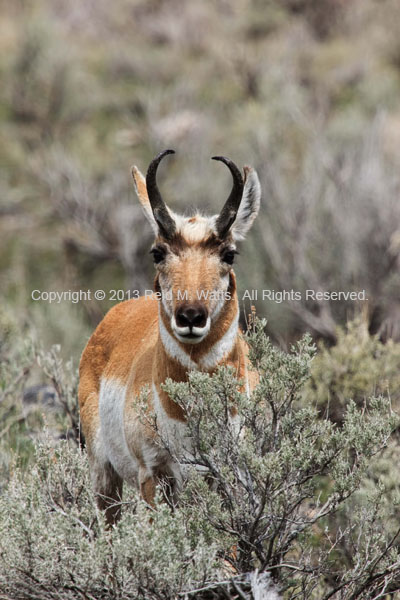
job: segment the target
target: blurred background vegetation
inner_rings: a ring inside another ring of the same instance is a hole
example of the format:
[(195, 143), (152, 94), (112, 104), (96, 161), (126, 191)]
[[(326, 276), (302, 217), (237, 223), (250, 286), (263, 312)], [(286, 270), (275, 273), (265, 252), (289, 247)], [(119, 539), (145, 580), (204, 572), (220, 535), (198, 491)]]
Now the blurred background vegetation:
[[(400, 322), (400, 14), (396, 0), (206, 0), (183, 3), (177, 0), (69, 0), (2, 0), (0, 18), (0, 191), (0, 335), (2, 428), (0, 440), (16, 448), (21, 428), (25, 428), (30, 400), (40, 398), (40, 409), (62, 402), (72, 431), (77, 425), (70, 408), (74, 388), (53, 392), (57, 360), (76, 366), (89, 335), (110, 306), (109, 301), (51, 304), (31, 301), (31, 290), (146, 289), (152, 286), (153, 266), (147, 252), (153, 238), (134, 194), (129, 169), (134, 162), (144, 172), (153, 155), (167, 147), (175, 148), (178, 154), (159, 170), (164, 198), (177, 210), (198, 208), (218, 212), (231, 188), (229, 174), (209, 158), (223, 153), (239, 164), (250, 164), (258, 170), (264, 192), (260, 215), (236, 262), (240, 294), (247, 289), (296, 290), (366, 290), (367, 302), (256, 302), (257, 314), (268, 317), (267, 333), (284, 349), (306, 329), (327, 347), (319, 359), (310, 393), (318, 405), (325, 406), (328, 398), (337, 398), (336, 420), (348, 395), (361, 400), (378, 389), (398, 393)], [(38, 358), (43, 349), (51, 352), (51, 377)], [(389, 338), (394, 349), (389, 361), (382, 346)], [(384, 363), (386, 383), (376, 383)], [(346, 322), (359, 319), (346, 335)], [(350, 374), (362, 371), (365, 376), (353, 381)], [(243, 303), (243, 315), (250, 311), (250, 302)], [(328, 349), (338, 343), (335, 357)], [(356, 340), (356, 359), (351, 349)]]
[[(160, 177), (165, 197), (176, 210), (196, 206), (216, 212), (222, 206), (230, 187), (229, 175), (209, 158), (222, 152), (240, 164), (252, 164), (260, 173), (264, 195), (259, 223), (243, 247), (237, 267), (240, 288), (367, 290), (367, 317), (375, 333), (398, 310), (400, 234), (399, 170), (400, 162), (400, 17), (397, 1), (349, 0), (248, 0), (187, 2), (155, 0), (82, 1), (35, 0), (1, 1), (0, 60), (1, 179), (0, 284), (3, 303), (11, 304), (19, 319), (34, 324), (45, 344), (61, 343), (64, 355), (78, 358), (87, 336), (109, 307), (108, 302), (51, 305), (31, 301), (31, 290), (140, 289), (152, 287), (153, 263), (145, 258), (152, 238), (131, 186), (130, 167), (135, 162), (144, 172), (151, 158), (161, 149), (172, 146), (177, 152)], [(257, 302), (257, 313), (268, 318), (269, 333), (284, 346), (305, 329), (329, 341), (335, 341), (335, 325), (351, 318), (361, 309), (356, 303)]]

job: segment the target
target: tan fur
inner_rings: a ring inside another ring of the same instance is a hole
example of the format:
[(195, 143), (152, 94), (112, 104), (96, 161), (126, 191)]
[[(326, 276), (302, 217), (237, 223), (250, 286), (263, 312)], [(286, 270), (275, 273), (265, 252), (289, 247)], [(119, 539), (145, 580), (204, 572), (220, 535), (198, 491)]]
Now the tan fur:
[[(248, 389), (254, 387), (256, 380), (248, 370), (247, 347), (235, 325), (238, 317), (238, 304), (235, 278), (232, 267), (222, 263), (219, 254), (220, 246), (213, 241), (215, 219), (197, 215), (185, 220), (171, 212), (177, 224), (177, 236), (175, 242), (170, 244), (168, 256), (157, 269), (154, 290), (170, 290), (173, 297), (166, 303), (154, 297), (144, 297), (120, 303), (111, 309), (92, 335), (82, 355), (80, 366), (79, 401), (82, 427), (86, 439), (94, 486), (109, 523), (113, 523), (120, 513), (116, 506), (122, 494), (122, 481), (124, 477), (139, 488), (146, 502), (153, 505), (156, 481), (178, 477), (177, 469), (167, 452), (154, 443), (155, 432), (138, 419), (137, 399), (144, 385), (155, 391), (167, 425), (184, 426), (185, 418), (183, 411), (160, 387), (168, 377), (176, 381), (187, 381), (189, 369), (186, 364), (213, 373), (220, 363), (232, 365), (238, 378), (246, 381)], [(171, 317), (186, 300), (178, 300), (178, 290), (187, 290), (189, 295), (196, 296), (197, 291), (226, 290), (231, 296), (218, 307), (216, 301), (205, 298), (200, 301), (211, 316), (210, 331), (200, 343), (182, 343), (176, 336), (171, 325)], [(151, 211), (143, 176), (134, 168), (133, 173), (139, 198), (145, 210)], [(156, 397), (150, 393), (148, 411), (154, 412)], [(226, 340), (228, 351), (221, 356), (219, 344)], [(109, 385), (111, 391), (103, 392), (104, 398), (100, 401), (101, 385)], [(162, 326), (169, 341), (165, 347), (160, 331)], [(125, 396), (121, 409), (119, 391)], [(101, 401), (105, 416), (101, 417)], [(207, 359), (211, 363), (204, 368)]]

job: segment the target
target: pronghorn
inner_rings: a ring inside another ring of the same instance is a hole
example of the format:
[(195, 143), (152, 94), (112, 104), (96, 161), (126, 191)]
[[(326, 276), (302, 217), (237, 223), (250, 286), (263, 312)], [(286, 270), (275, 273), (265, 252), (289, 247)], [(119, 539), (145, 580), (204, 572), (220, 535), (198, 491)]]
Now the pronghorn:
[(86, 439), (93, 483), (99, 506), (105, 510), (108, 523), (112, 524), (118, 518), (123, 479), (138, 487), (147, 504), (153, 505), (157, 482), (166, 478), (173, 481), (172, 487), (174, 498), (181, 482), (181, 468), (157, 442), (155, 432), (144, 424), (138, 413), (137, 398), (144, 385), (150, 386), (149, 409), (156, 417), (158, 426), (176, 437), (185, 438), (185, 417), (182, 409), (160, 387), (167, 378), (186, 382), (190, 370), (213, 372), (219, 364), (228, 364), (233, 366), (239, 378), (247, 382), (247, 389), (251, 388), (254, 378), (248, 370), (247, 346), (239, 331), (239, 309), (233, 265), (237, 241), (244, 239), (259, 211), (261, 191), (257, 174), (251, 167), (244, 167), (244, 177), (232, 161), (222, 156), (212, 157), (228, 166), (233, 179), (232, 190), (220, 214), (208, 218), (198, 213), (190, 217), (180, 216), (171, 211), (163, 201), (156, 182), (157, 168), (163, 157), (174, 152), (168, 149), (158, 155), (150, 164), (145, 178), (135, 166), (131, 169), (138, 198), (155, 234), (155, 240), (151, 250), (156, 268), (153, 297), (142, 297), (122, 302), (111, 309), (96, 329), (83, 352), (80, 364), (79, 402), (82, 427)]

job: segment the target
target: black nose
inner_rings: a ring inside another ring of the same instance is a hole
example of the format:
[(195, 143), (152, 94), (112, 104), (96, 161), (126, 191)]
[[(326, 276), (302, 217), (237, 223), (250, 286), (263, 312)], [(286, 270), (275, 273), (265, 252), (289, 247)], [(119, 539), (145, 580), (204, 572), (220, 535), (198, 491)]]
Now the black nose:
[(207, 322), (208, 313), (206, 308), (201, 305), (185, 305), (180, 307), (176, 311), (175, 316), (176, 322), (179, 327), (188, 327), (191, 329), (194, 327), (204, 328)]

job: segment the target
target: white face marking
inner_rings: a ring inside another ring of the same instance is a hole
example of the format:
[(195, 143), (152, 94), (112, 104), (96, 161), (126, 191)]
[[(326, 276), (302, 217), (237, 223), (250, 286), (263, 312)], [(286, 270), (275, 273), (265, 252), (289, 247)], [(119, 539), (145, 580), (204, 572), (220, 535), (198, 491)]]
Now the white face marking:
[(206, 355), (199, 359), (198, 363), (191, 359), (189, 355), (184, 351), (166, 329), (161, 317), (159, 317), (159, 328), (161, 340), (165, 350), (170, 357), (174, 359), (182, 365), (190, 370), (197, 370), (200, 368), (207, 370), (214, 368), (219, 363), (229, 354), (235, 344), (238, 332), (238, 328), (239, 312), (237, 311), (236, 315), (229, 328), (222, 337), (214, 344)]
[(191, 242), (198, 242), (204, 240), (212, 233), (216, 234), (216, 229), (215, 225), (217, 216), (208, 217), (196, 212), (195, 220), (171, 212), (173, 218), (174, 218), (178, 232), (186, 239)]
[(125, 438), (124, 425), (124, 409), (125, 403), (126, 387), (117, 380), (103, 378), (101, 381), (99, 397), (99, 406), (100, 426), (98, 442), (110, 462), (119, 475), (132, 483), (136, 483), (139, 468), (139, 464), (135, 456), (130, 452)]
[[(191, 330), (188, 326), (186, 327), (179, 327), (176, 322), (174, 314), (171, 319), (171, 328), (174, 333), (179, 341), (186, 344), (197, 344), (204, 340), (204, 339), (208, 334), (210, 330), (211, 326), (211, 320), (209, 316), (208, 316), (206, 324), (203, 328), (193, 326)], [(186, 337), (190, 334), (197, 337)]]

